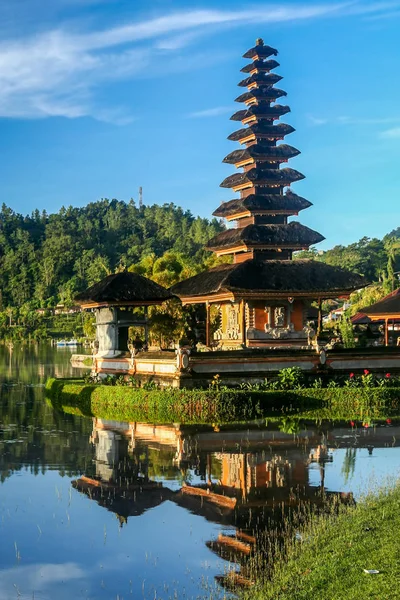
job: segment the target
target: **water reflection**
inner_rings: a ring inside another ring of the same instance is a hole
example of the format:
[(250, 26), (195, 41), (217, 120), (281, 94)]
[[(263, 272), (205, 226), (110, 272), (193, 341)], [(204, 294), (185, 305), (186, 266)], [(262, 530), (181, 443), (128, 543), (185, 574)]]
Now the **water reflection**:
[[(82, 373), (81, 369), (73, 367), (70, 362), (71, 356), (75, 350), (67, 347), (59, 348), (46, 344), (11, 344), (9, 345), (0, 345), (0, 381), (4, 384), (24, 383), (28, 385), (44, 383), (49, 376), (62, 377), (78, 376)], [(80, 353), (91, 352), (88, 350), (80, 349)]]
[[(110, 421), (94, 418), (92, 432), (89, 439), (95, 450), (95, 468), (93, 476), (85, 475), (72, 482), (73, 487), (116, 515), (121, 526), (127, 524), (129, 520), (168, 501), (207, 520), (222, 525), (223, 529), (212, 540), (205, 540), (205, 545), (220, 558), (237, 566), (222, 575), (214, 576), (221, 586), (250, 586), (254, 582), (249, 574), (248, 557), (260, 548), (260, 539), (268, 527), (277, 526), (284, 516), (301, 505), (320, 507), (331, 497), (343, 503), (353, 503), (360, 492), (355, 483), (354, 490), (345, 489), (355, 474), (357, 453), (367, 450), (368, 456), (377, 455), (380, 449), (399, 455), (396, 439), (400, 431), (399, 427), (384, 426), (367, 429), (332, 428), (328, 425), (303, 429), (296, 436), (274, 429), (260, 428), (244, 431), (196, 431), (193, 427), (165, 426)], [(337, 476), (337, 464), (341, 464), (340, 479), (332, 484), (331, 470)]]
[(135, 597), (147, 599), (192, 598), (223, 598), (226, 589), (235, 584), (252, 585), (252, 574), (248, 568), (249, 558), (264, 549), (263, 533), (279, 526), (283, 517), (304, 503), (318, 508), (329, 496), (344, 502), (356, 502), (372, 477), (378, 482), (388, 475), (398, 474), (400, 454), (399, 444), (400, 428), (396, 425), (361, 427), (306, 424), (293, 428), (291, 423), (239, 430), (150, 425), (86, 419), (54, 411), (45, 401), (41, 384), (46, 376), (58, 373), (65, 375), (75, 374), (69, 363), (69, 354), (49, 347), (6, 349), (0, 349), (1, 398), (0, 405), (0, 600), (13, 597), (50, 599)]

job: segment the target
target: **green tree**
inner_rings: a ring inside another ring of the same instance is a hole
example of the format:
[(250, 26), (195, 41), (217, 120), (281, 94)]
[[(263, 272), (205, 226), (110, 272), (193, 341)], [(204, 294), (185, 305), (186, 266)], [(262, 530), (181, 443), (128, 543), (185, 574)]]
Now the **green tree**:
[(344, 348), (355, 348), (355, 342), (353, 328), (352, 323), (348, 314), (344, 313), (341, 318), (339, 324), (339, 329), (343, 342)]

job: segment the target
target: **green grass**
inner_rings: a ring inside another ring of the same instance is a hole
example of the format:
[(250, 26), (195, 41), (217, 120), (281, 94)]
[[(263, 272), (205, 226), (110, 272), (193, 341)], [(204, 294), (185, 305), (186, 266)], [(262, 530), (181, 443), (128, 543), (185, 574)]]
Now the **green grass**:
[[(248, 600), (363, 600), (368, 599), (391, 600), (400, 598), (400, 482), (394, 487), (388, 486), (367, 496), (354, 507), (341, 507), (338, 514), (333, 510), (327, 515), (311, 516), (301, 530), (303, 541), (296, 540), (292, 534), (283, 551), (275, 559), (269, 579), (260, 584), (247, 596)], [(365, 573), (364, 569), (378, 569), (380, 574), (370, 575)]]
[[(95, 416), (111, 420), (152, 422), (161, 424), (177, 422), (184, 424), (231, 424), (254, 420), (267, 419), (270, 423), (289, 417), (298, 421), (302, 420), (318, 422), (325, 420), (334, 422), (355, 420), (369, 423), (383, 421), (388, 418), (397, 419), (400, 412), (400, 388), (389, 387), (379, 388), (351, 388), (282, 390), (202, 389), (157, 389), (149, 390), (124, 386), (114, 386), (86, 384), (81, 380), (63, 380), (49, 379), (46, 384), (46, 396), (55, 408), (74, 414), (85, 416)], [(296, 424), (287, 423), (289, 434)]]

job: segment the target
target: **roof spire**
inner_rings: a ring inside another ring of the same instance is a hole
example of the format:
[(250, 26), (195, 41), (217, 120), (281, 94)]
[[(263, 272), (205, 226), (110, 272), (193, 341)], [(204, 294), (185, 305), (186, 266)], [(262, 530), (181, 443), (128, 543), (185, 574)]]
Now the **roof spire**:
[(256, 41), (256, 46), (264, 46), (264, 42), (262, 38), (257, 38)]

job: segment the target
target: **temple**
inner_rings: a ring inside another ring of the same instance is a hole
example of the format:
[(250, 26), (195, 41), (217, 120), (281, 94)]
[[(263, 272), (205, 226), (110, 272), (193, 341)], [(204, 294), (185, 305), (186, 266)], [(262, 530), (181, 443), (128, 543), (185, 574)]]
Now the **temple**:
[[(293, 260), (293, 252), (306, 249), (324, 239), (322, 235), (298, 222), (288, 220), (312, 205), (309, 201), (291, 191), (290, 185), (305, 178), (299, 171), (283, 165), (300, 153), (296, 148), (281, 141), (295, 129), (289, 125), (279, 122), (280, 117), (290, 112), (290, 107), (276, 103), (277, 99), (286, 96), (286, 92), (275, 86), (283, 77), (271, 72), (280, 64), (273, 58), (278, 52), (258, 39), (255, 46), (243, 55), (252, 61), (241, 69), (247, 76), (238, 86), (248, 89), (236, 98), (237, 102), (244, 103), (244, 109), (235, 113), (231, 119), (242, 123), (243, 127), (230, 135), (228, 139), (240, 143), (242, 149), (236, 149), (225, 157), (223, 162), (242, 170), (224, 179), (220, 186), (240, 193), (239, 197), (222, 204), (213, 214), (235, 224), (209, 241), (206, 248), (219, 256), (228, 256), (231, 262), (219, 266), (177, 284), (170, 290), (186, 304), (205, 304), (207, 311), (207, 346), (216, 345), (224, 350), (247, 347), (308, 346), (315, 330), (310, 327), (308, 316), (312, 301), (320, 306), (323, 299), (342, 297), (365, 285), (361, 276), (317, 261)], [(210, 309), (213, 304), (219, 311), (219, 327), (212, 335), (210, 325)]]

